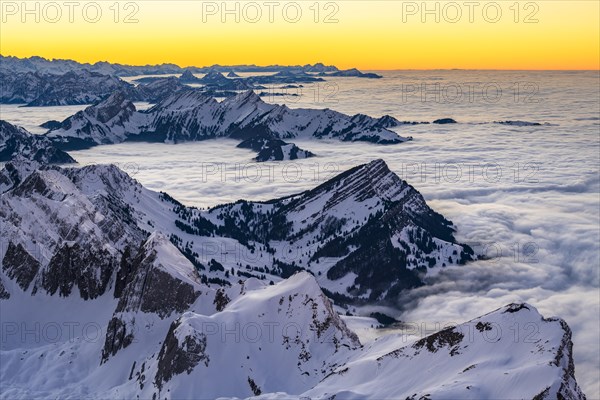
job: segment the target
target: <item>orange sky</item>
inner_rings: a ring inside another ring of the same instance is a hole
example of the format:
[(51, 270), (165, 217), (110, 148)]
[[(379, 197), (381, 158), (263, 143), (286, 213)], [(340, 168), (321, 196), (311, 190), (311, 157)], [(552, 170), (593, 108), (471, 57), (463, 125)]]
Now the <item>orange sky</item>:
[(23, 57), (37, 55), (49, 58), (68, 58), (84, 62), (106, 61), (133, 64), (177, 63), (181, 66), (223, 64), (300, 64), (322, 62), (343, 68), (356, 67), (363, 69), (600, 69), (600, 1), (480, 1), (472, 8), (464, 1), (335, 1), (272, 1), (230, 2), (184, 1), (90, 2), (80, 1), (72, 10), (61, 2), (1, 2), (0, 54)]

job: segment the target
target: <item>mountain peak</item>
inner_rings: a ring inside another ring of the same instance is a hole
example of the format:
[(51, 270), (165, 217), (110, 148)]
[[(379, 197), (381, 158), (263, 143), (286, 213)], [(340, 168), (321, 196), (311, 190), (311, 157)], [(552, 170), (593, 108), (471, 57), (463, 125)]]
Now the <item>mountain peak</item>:
[(212, 97), (206, 95), (201, 91), (194, 89), (182, 89), (167, 97), (155, 106), (148, 110), (148, 113), (164, 111), (185, 110), (189, 110), (200, 107), (205, 104), (212, 103), (217, 104), (217, 101)]
[(17, 136), (22, 138), (27, 137), (29, 133), (23, 128), (12, 124), (5, 120), (0, 120), (0, 140), (5, 143), (10, 137)]
[(359, 165), (339, 174), (308, 192), (315, 193), (323, 191), (331, 192), (332, 191), (351, 193), (359, 198), (364, 199), (377, 195), (387, 200), (391, 200), (400, 194), (406, 188), (410, 186), (402, 180), (394, 173), (390, 170), (386, 162), (382, 159), (377, 159), (365, 164)]
[(200, 79), (195, 76), (190, 69), (186, 69), (183, 73), (179, 78), (179, 81), (183, 83), (193, 83), (200, 82)]
[(190, 284), (195, 287), (200, 284), (200, 280), (197, 271), (188, 259), (184, 257), (180, 251), (174, 246), (166, 235), (155, 230), (147, 239), (143, 246), (144, 251), (148, 254), (152, 254), (154, 266), (161, 269), (181, 281)]
[(259, 95), (257, 94), (252, 90), (248, 90), (234, 97), (233, 98), (235, 102), (242, 103), (256, 103), (263, 102)]

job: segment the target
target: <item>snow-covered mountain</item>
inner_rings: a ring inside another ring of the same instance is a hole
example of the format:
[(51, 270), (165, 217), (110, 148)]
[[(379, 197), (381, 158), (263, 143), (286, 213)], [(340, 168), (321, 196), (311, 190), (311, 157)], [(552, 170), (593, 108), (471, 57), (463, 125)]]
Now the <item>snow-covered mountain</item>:
[(339, 71), (336, 66), (326, 66), (321, 63), (291, 66), (279, 65), (259, 66), (251, 64), (227, 66), (215, 65), (203, 67), (193, 67), (183, 68), (173, 64), (146, 65), (140, 66), (106, 62), (88, 63), (81, 63), (66, 59), (48, 59), (37, 56), (26, 58), (0, 55), (0, 70), (16, 72), (35, 72), (48, 73), (60, 75), (70, 71), (75, 71), (83, 69), (107, 75), (122, 76), (173, 74), (181, 74), (188, 70), (194, 73), (205, 73), (211, 70), (226, 72), (233, 70), (240, 72), (277, 72), (282, 71), (329, 72)]
[(172, 77), (164, 77), (145, 84), (136, 86), (136, 90), (139, 98), (150, 103), (157, 103), (172, 95), (174, 93), (182, 89), (187, 88), (178, 78)]
[[(521, 393), (527, 397), (584, 399), (575, 382), (569, 328), (559, 319), (544, 320), (531, 305), (514, 305), (408, 344), (404, 336), (390, 336), (363, 347), (344, 322), (325, 293), (339, 300), (386, 298), (420, 282), (418, 278), (430, 268), (440, 267), (451, 253), (454, 262), (471, 259), (470, 249), (453, 241), (451, 223), (429, 208), (416, 190), (393, 174), (381, 159), (349, 170), (310, 191), (267, 202), (242, 201), (204, 211), (186, 207), (166, 194), (149, 191), (116, 167), (97, 165), (77, 169), (13, 161), (0, 172), (0, 232), (4, 242), (0, 249), (0, 298), (2, 326), (18, 327), (2, 333), (0, 373), (2, 398), (214, 398), (218, 397), (315, 398), (407, 398), (499, 398)], [(496, 328), (506, 332), (516, 324), (537, 323), (536, 340), (514, 342), (513, 334), (497, 336)], [(30, 330), (37, 325), (46, 334), (21, 336), (20, 327)]]
[(298, 137), (333, 138), (345, 141), (367, 141), (383, 144), (398, 143), (411, 139), (401, 137), (387, 128), (395, 119), (389, 116), (376, 119), (364, 115), (350, 116), (331, 110), (291, 109), (286, 106), (266, 103), (254, 92), (248, 91), (220, 102), (196, 90), (189, 89), (176, 92), (148, 110), (137, 112), (125, 93), (117, 92), (105, 100), (66, 119), (59, 128), (49, 132), (47, 136), (64, 149), (78, 148), (126, 141), (157, 141), (171, 143), (201, 140), (218, 137), (230, 137), (242, 140), (267, 137), (284, 140)]
[[(138, 112), (126, 93), (118, 91), (96, 105), (90, 106), (66, 119), (46, 136), (60, 147), (66, 149), (73, 149), (86, 148), (102, 144), (112, 144), (125, 141), (130, 133), (129, 128), (145, 122), (145, 116)], [(68, 136), (63, 138), (62, 134), (68, 132)]]
[[(363, 348), (313, 388), (303, 393), (300, 398), (323, 399), (337, 398), (352, 399), (368, 398), (431, 399), (586, 399), (575, 381), (572, 353), (571, 331), (566, 322), (558, 318), (543, 318), (532, 305), (522, 303), (509, 305), (465, 323), (447, 328), (406, 345), (406, 337), (384, 337)], [(282, 396), (266, 395), (259, 398), (297, 398), (300, 396)]]
[(419, 193), (389, 170), (381, 159), (344, 172), (310, 191), (266, 202), (241, 201), (204, 210), (184, 206), (167, 194), (148, 190), (114, 166), (93, 166), (81, 168), (63, 168), (18, 162), (8, 163), (0, 175), (3, 214), (2, 236), (15, 247), (30, 248), (33, 243), (46, 257), (37, 260), (42, 269), (50, 266), (52, 259), (72, 250), (74, 245), (99, 258), (107, 248), (116, 257), (128, 247), (138, 247), (150, 231), (158, 231), (168, 236), (173, 242), (199, 270), (203, 282), (228, 287), (242, 278), (254, 277), (265, 281), (278, 280), (300, 270), (309, 270), (317, 276), (320, 285), (341, 302), (362, 299), (371, 301), (395, 296), (403, 289), (422, 285), (422, 276), (431, 268), (462, 264), (474, 258), (472, 250), (467, 246), (456, 243), (451, 223), (429, 208)]
[(17, 158), (24, 158), (42, 163), (74, 163), (75, 161), (71, 156), (55, 147), (49, 139), (43, 136), (37, 135), (33, 135), (23, 128), (11, 124), (4, 120), (0, 120), (0, 161), (8, 161)]

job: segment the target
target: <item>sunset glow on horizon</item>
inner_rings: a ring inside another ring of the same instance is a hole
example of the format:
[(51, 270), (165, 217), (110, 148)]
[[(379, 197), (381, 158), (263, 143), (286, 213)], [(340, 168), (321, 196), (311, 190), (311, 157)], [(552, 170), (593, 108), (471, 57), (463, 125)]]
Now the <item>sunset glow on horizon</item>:
[(188, 66), (251, 64), (264, 65), (300, 65), (319, 62), (344, 68), (356, 67), (365, 70), (406, 69), (474, 69), (595, 70), (600, 69), (599, 1), (473, 2), (338, 1), (334, 2), (297, 1), (213, 2), (198, 1), (76, 2), (23, 2), (1, 1), (0, 53), (5, 56), (59, 58), (93, 63), (99, 61), (137, 65), (171, 63)]

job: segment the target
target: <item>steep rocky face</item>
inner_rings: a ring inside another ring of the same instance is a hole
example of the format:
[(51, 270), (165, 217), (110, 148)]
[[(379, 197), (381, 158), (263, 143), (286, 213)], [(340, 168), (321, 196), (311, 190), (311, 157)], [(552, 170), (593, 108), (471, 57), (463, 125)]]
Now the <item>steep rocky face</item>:
[(180, 343), (175, 333), (181, 325), (181, 321), (177, 320), (171, 324), (167, 335), (158, 355), (157, 372), (155, 378), (155, 386), (162, 390), (163, 384), (170, 381), (175, 376), (184, 373), (190, 374), (197, 365), (202, 361), (207, 368), (209, 366), (210, 358), (206, 353), (207, 338), (205, 333), (194, 331), (182, 338), (182, 342)]
[[(114, 198), (112, 193), (98, 189), (103, 186), (120, 191), (123, 196), (136, 187), (127, 176), (121, 172), (118, 178), (109, 171), (116, 173), (117, 169), (106, 168), (97, 180), (93, 172), (104, 168), (98, 167), (69, 170), (22, 162), (24, 163), (8, 163), (0, 177), (7, 180), (5, 191), (0, 197), (0, 232), (7, 245), (0, 254), (3, 269), (7, 278), (13, 280), (25, 291), (31, 289), (32, 294), (43, 291), (51, 295), (69, 297), (74, 294), (85, 300), (98, 298), (107, 292), (121, 261), (121, 253), (130, 241), (139, 243), (147, 234), (135, 224), (122, 199)], [(117, 184), (115, 180), (128, 183), (126, 188)], [(74, 174), (70, 180), (69, 172)]]
[(23, 291), (27, 291), (30, 285), (40, 268), (40, 263), (33, 257), (26, 250), (20, 243), (16, 245), (10, 241), (2, 262), (2, 270), (6, 273), (7, 277), (16, 281)]
[(5, 287), (5, 286), (1, 277), (0, 278), (0, 300), (7, 300), (10, 298), (10, 294)]
[[(200, 279), (195, 268), (179, 252), (170, 242), (167, 238), (159, 234), (154, 234), (146, 241), (133, 261), (131, 268), (134, 272), (130, 273), (116, 310), (117, 312), (138, 311), (158, 314), (162, 319), (174, 312), (183, 312), (195, 301), (199, 294), (198, 287)], [(171, 270), (174, 265), (164, 264), (161, 252), (171, 252), (169, 263), (180, 262), (187, 271), (180, 280)]]
[(0, 194), (9, 190), (21, 183), (23, 179), (31, 174), (36, 169), (40, 168), (41, 164), (37, 162), (28, 160), (19, 157), (13, 162), (7, 162), (2, 170), (0, 170)]
[(51, 295), (57, 294), (63, 297), (69, 297), (74, 287), (78, 287), (80, 297), (85, 300), (97, 298), (105, 293), (119, 259), (108, 251), (103, 249), (101, 243), (84, 249), (77, 243), (72, 245), (67, 243), (57, 249), (42, 275), (41, 287)]
[(110, 356), (114, 356), (119, 350), (130, 345), (135, 337), (137, 328), (135, 315), (138, 313), (155, 314), (161, 319), (169, 318), (173, 313), (181, 313), (189, 309), (201, 293), (200, 289), (200, 279), (195, 268), (169, 241), (163, 234), (155, 233), (148, 238), (138, 251), (137, 255), (129, 260), (128, 254), (124, 253), (117, 276), (114, 294), (119, 301), (108, 327), (102, 352), (102, 359), (105, 363)]
[(51, 141), (44, 137), (39, 135), (34, 135), (22, 128), (13, 125), (3, 120), (0, 120), (0, 161), (9, 161), (16, 158), (23, 158), (47, 164), (62, 163), (75, 163), (75, 161), (71, 156), (55, 147)]

